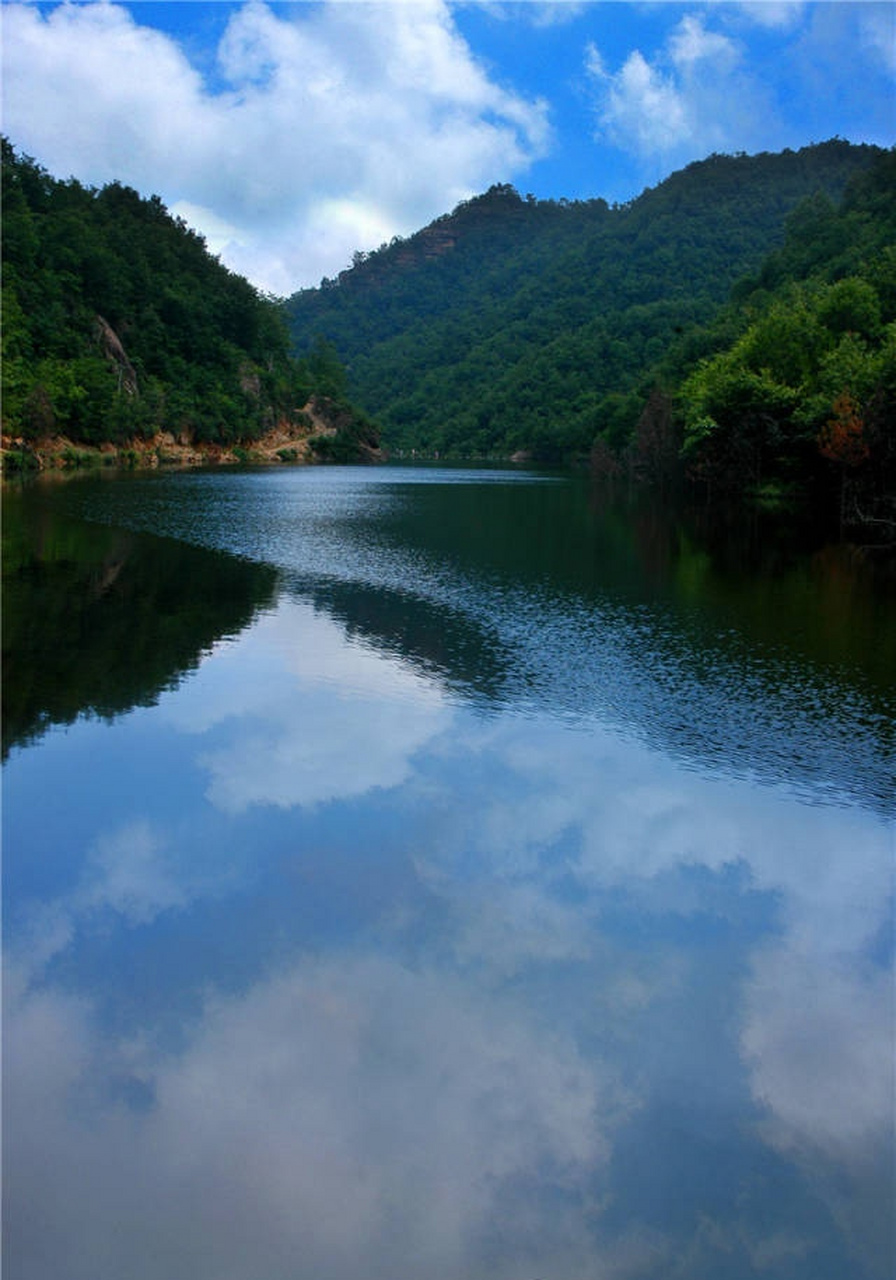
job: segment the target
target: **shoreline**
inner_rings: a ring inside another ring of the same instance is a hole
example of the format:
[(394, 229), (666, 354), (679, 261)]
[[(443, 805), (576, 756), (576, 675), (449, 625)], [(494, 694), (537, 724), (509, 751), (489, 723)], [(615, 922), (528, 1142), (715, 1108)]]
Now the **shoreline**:
[[(96, 469), (140, 470), (166, 468), (177, 469), (253, 464), (264, 465), (318, 465), (323, 459), (316, 456), (315, 442), (336, 437), (340, 418), (328, 400), (313, 397), (293, 421), (285, 419), (256, 439), (223, 445), (209, 442), (194, 442), (188, 434), (161, 431), (146, 439), (137, 437), (121, 443), (105, 442), (90, 444), (76, 441), (61, 433), (49, 434), (33, 441), (4, 433), (0, 439), (0, 466), (4, 478), (28, 474), (67, 473)], [(367, 461), (380, 461), (382, 456), (378, 449), (366, 448)]]
[(170, 432), (160, 432), (148, 439), (133, 439), (121, 444), (106, 442), (96, 445), (80, 443), (62, 435), (54, 435), (31, 441), (4, 435), (0, 449), (0, 462), (4, 476), (53, 472), (67, 472), (100, 468), (112, 468), (125, 470), (171, 468), (210, 467), (254, 462), (272, 464), (314, 462), (308, 432), (300, 433), (286, 429), (277, 429), (247, 444), (220, 445), (179, 440)]

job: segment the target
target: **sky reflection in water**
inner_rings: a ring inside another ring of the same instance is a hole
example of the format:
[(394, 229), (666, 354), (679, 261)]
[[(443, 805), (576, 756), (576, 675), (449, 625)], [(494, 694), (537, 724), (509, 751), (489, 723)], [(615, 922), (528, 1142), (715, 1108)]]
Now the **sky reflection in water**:
[(893, 827), (877, 805), (812, 803), (788, 780), (778, 786), (692, 762), (604, 716), (511, 696), (472, 698), (436, 670), (352, 628), (294, 580), (239, 636), (219, 641), (181, 685), (110, 723), (84, 718), (11, 755), (6, 771), (5, 1217), (8, 1274), (32, 1280), (53, 1276), (434, 1280), (617, 1277), (885, 1277), (891, 1260), (893, 1000), (891, 962)]

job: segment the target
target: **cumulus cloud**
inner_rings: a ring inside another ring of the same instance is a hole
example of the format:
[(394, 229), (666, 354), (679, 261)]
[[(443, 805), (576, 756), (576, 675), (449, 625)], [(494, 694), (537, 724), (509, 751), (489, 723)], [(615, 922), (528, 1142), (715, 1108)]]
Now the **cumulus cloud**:
[(453, 713), (441, 688), (398, 660), (381, 654), (357, 638), (349, 638), (338, 624), (303, 601), (283, 601), (277, 613), (261, 618), (236, 648), (224, 647), (211, 657), (191, 694), (181, 695), (169, 714), (181, 729), (204, 735), (219, 731), (199, 758), (209, 777), (208, 798), (228, 815), (242, 812), (252, 805), (307, 806), (360, 796), (373, 789), (397, 786), (409, 776), (412, 755), (450, 724)]
[(869, 5), (863, 6), (860, 16), (860, 35), (863, 46), (868, 49), (890, 75), (896, 75), (896, 12), (891, 5)]
[(876, 1147), (884, 1154), (892, 1150), (894, 1078), (892, 1058), (894, 1027), (892, 975), (881, 968), (859, 965), (842, 956), (807, 953), (791, 944), (764, 952), (756, 958), (747, 993), (747, 1013), (743, 1034), (744, 1052), (752, 1067), (755, 1096), (768, 1110), (770, 1121), (767, 1131), (772, 1141), (783, 1149), (821, 1150), (834, 1159), (861, 1164)]
[[(870, 1275), (887, 1275), (892, 1264), (894, 1241), (891, 1212), (894, 1180), (894, 1085), (893, 1045), (896, 1034), (896, 1006), (891, 968), (855, 951), (844, 952), (818, 928), (802, 945), (789, 935), (780, 945), (763, 948), (754, 958), (745, 996), (742, 1048), (760, 1118), (758, 1130), (768, 1144), (805, 1171), (836, 1218), (856, 1242)], [(886, 895), (878, 903), (878, 914), (886, 913)], [(892, 932), (892, 918), (885, 922), (886, 932)]]
[(4, 5), (4, 128), (16, 146), (33, 154), (53, 172), (97, 183), (118, 179), (161, 197), (207, 235), (209, 246), (233, 267), (274, 292), (288, 292), (345, 266), (355, 249), (370, 249), (395, 234), (407, 233), (495, 179), (514, 176), (545, 150), (549, 135), (546, 104), (519, 96), (491, 80), (455, 28), (448, 4), (441, 0), (416, 3), (295, 5), (275, 13), (264, 4), (251, 0), (233, 14), (218, 45), (213, 75), (204, 76), (173, 38), (144, 26), (125, 7), (106, 2), (58, 6), (46, 12), (27, 4)]
[(526, 0), (524, 11), (535, 27), (546, 28), (570, 22), (580, 16), (587, 7), (588, 0)]
[(645, 158), (661, 158), (668, 162), (693, 158), (712, 150), (745, 149), (756, 141), (756, 119), (769, 116), (768, 92), (744, 65), (743, 51), (733, 38), (707, 28), (701, 16), (685, 15), (674, 29), (663, 48), (651, 60), (635, 48), (616, 71), (609, 70), (596, 44), (587, 47), (585, 65), (597, 95), (598, 137)]
[(492, 19), (502, 22), (523, 19), (536, 29), (543, 29), (559, 26), (573, 21), (586, 11), (591, 0), (509, 0), (476, 0), (477, 8), (486, 12)]
[[(86, 1000), (10, 978), (7, 997), (8, 1249), (23, 1280), (112, 1274), (150, 1280), (163, 1256), (170, 1274), (243, 1280), (246, 1275), (427, 1276), (631, 1277), (683, 1256), (678, 1243), (641, 1237), (641, 1254), (603, 1253), (604, 1204), (630, 1206), (613, 1173), (638, 1107), (663, 1098), (663, 1072), (681, 1085), (717, 1073), (720, 1040), (742, 1050), (750, 1086), (733, 1081), (747, 1120), (751, 1095), (769, 1118), (762, 1135), (789, 1158), (798, 1147), (860, 1164), (889, 1120), (887, 975), (871, 955), (887, 919), (893, 831), (868, 812), (807, 806), (788, 792), (699, 773), (598, 724), (449, 716), (441, 695), (401, 664), (335, 632), (333, 623), (301, 602), (285, 601), (234, 645), (221, 645), (163, 716), (195, 734), (240, 739), (253, 712), (299, 722), (310, 738), (327, 731), (314, 690), (348, 691), (364, 752), (373, 750), (360, 721), (390, 699), (430, 732), (443, 769), (420, 778), (405, 758), (403, 828), (425, 890), (416, 906), (444, 924), (417, 934), (412, 959), (383, 923), (373, 949), (338, 935), (330, 952), (291, 954), (235, 989), (205, 990), (200, 1010), (179, 1025), (177, 1043), (162, 1045), (151, 1016), (133, 1039), (120, 1037)], [(159, 834), (136, 822), (96, 841), (74, 903), (117, 911), (136, 926), (179, 901)], [(766, 908), (759, 935), (732, 932), (735, 977), (720, 965), (731, 1026), (697, 1025), (684, 1058), (675, 1058), (667, 1017), (711, 981), (703, 948), (650, 923), (740, 911), (739, 897), (758, 893)], [(785, 1259), (802, 1245), (771, 1226), (754, 1246), (756, 1259)], [(616, 903), (640, 921), (636, 939), (620, 939), (605, 922)], [(338, 765), (353, 786), (350, 743)]]
[[(325, 1274), (337, 1280), (366, 1275), (424, 1275), (435, 1280), (487, 1272), (502, 1279), (537, 1273), (539, 1259), (560, 1280), (596, 1273), (592, 1239), (571, 1188), (600, 1178), (610, 1153), (609, 1139), (628, 1107), (601, 1064), (584, 1059), (568, 1037), (546, 1033), (532, 1017), (444, 974), (409, 970), (388, 959), (307, 960), (235, 996), (211, 996), (183, 1048), (173, 1055), (149, 1044), (117, 1044), (92, 1025), (90, 1007), (63, 994), (14, 992), (6, 1005), (11, 1047), (5, 1066), (6, 1152), (12, 1174), (6, 1183), (7, 1259), (25, 1280), (63, 1272), (74, 1280), (106, 1273), (150, 1280), (164, 1258), (167, 1273), (219, 1280)], [(507, 1225), (495, 1260), (494, 1222)], [(145, 1104), (135, 1109), (126, 1102), (139, 1094)]]
[[(410, 778), (413, 756), (452, 725), (453, 710), (441, 687), (399, 660), (379, 653), (305, 602), (284, 599), (276, 613), (263, 616), (234, 644), (223, 643), (207, 656), (200, 671), (174, 699), (162, 698), (161, 714), (171, 727), (196, 739), (197, 778), (207, 781), (206, 797), (216, 809), (232, 818), (259, 804), (287, 808), (357, 798), (377, 788), (396, 787)], [(132, 927), (150, 925), (164, 912), (182, 910), (199, 899), (230, 890), (241, 872), (212, 853), (191, 849), (186, 855), (180, 837), (140, 814), (136, 814), (98, 833), (88, 848), (78, 880), (65, 895), (26, 906), (15, 921), (13, 951), (24, 972), (37, 976), (53, 958), (74, 944), (80, 932), (100, 927), (112, 916)]]
[(161, 913), (185, 907), (202, 886), (207, 892), (211, 882), (198, 871), (176, 866), (171, 849), (147, 820), (137, 817), (108, 832), (99, 834), (89, 850), (78, 884), (67, 896), (33, 905), (21, 919), (14, 948), (21, 971), (37, 974), (52, 958), (72, 944), (77, 930), (111, 912), (132, 926), (151, 924)]
[(789, 29), (798, 23), (803, 16), (806, 8), (805, 0), (747, 0), (738, 6), (741, 14), (757, 25), (774, 29)]
[[(883, 819), (856, 809), (805, 806), (785, 792), (733, 778), (690, 774), (678, 762), (617, 731), (592, 722), (575, 731), (545, 722), (537, 735), (522, 732), (511, 722), (484, 738), (454, 738), (454, 749), (470, 755), (484, 754), (481, 775), (491, 780), (458, 844), (475, 848), (492, 882), (542, 876), (547, 849), (567, 848), (565, 865), (589, 888), (621, 888), (640, 893), (650, 882), (682, 867), (700, 867), (715, 871), (738, 865), (748, 868), (752, 885), (780, 899), (779, 909), (793, 943), (811, 951), (823, 943), (830, 953), (858, 956), (887, 921), (892, 889), (892, 831)], [(505, 790), (492, 781), (496, 776), (508, 779)], [(843, 849), (854, 850), (852, 859), (843, 858)]]
[[(667, 758), (594, 726), (582, 735), (544, 725), (539, 734), (522, 734), (511, 722), (485, 740), (455, 741), (456, 751), (498, 755), (510, 782), (507, 792), (493, 781), (502, 774), (488, 763), (476, 771), (493, 780), (488, 797), (478, 798), (475, 819), (422, 870), (433, 891), (450, 893), (452, 884), (463, 884), (457, 944), (461, 956), (502, 974), (523, 971), (532, 961), (582, 957), (594, 947), (595, 916), (606, 893), (623, 893), (648, 918), (671, 912), (683, 916), (710, 910), (703, 879), (697, 891), (687, 872), (697, 869), (721, 878), (735, 870), (748, 892), (764, 895), (772, 939), (755, 950), (740, 1012), (740, 1044), (754, 1097), (767, 1119), (764, 1135), (777, 1148), (822, 1151), (831, 1159), (860, 1162), (889, 1138), (892, 1126), (894, 1008), (891, 974), (870, 956), (891, 921), (893, 832), (884, 820), (857, 810), (805, 806), (785, 793), (738, 780), (691, 776)], [(613, 987), (618, 1006), (658, 999), (678, 980), (669, 958), (661, 976), (629, 970), (629, 987)], [(455, 848), (487, 870), (482, 884), (445, 862)], [(553, 899), (548, 890), (552, 867), (579, 890), (571, 899)]]
[(596, 49), (589, 52), (588, 69), (606, 86), (606, 101), (600, 118), (613, 138), (619, 141), (633, 142), (639, 151), (665, 151), (674, 147), (690, 135), (691, 129), (685, 103), (673, 80), (649, 65), (639, 50), (634, 50), (616, 75), (607, 75)]
[(82, 902), (85, 907), (110, 907), (133, 924), (148, 923), (164, 910), (184, 905), (187, 897), (172, 868), (165, 862), (162, 843), (145, 820), (135, 820), (119, 830), (98, 839), (92, 856), (88, 882), (82, 894)]

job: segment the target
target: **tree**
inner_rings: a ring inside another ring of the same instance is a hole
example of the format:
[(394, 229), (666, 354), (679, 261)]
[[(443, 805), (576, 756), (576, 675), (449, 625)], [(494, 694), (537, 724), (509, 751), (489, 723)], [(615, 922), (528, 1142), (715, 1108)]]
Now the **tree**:
[(60, 183), (2, 139), (3, 241), (3, 430), (32, 439), (55, 431), (86, 443), (119, 442), (162, 429), (189, 434), (194, 441), (247, 442), (278, 418), (298, 411), (318, 384), (328, 394), (343, 395), (346, 375), (331, 349), (314, 351), (315, 372), (289, 356), (289, 336), (280, 306), (210, 255), (202, 237), (169, 213), (157, 195), (147, 199), (116, 181), (97, 191), (72, 180)]
[(673, 413), (673, 404), (667, 393), (654, 388), (638, 421), (633, 451), (635, 472), (640, 478), (664, 488), (672, 484), (677, 476), (681, 437)]
[(857, 402), (849, 392), (843, 392), (835, 400), (832, 407), (833, 415), (819, 434), (818, 443), (821, 455), (845, 467), (858, 467), (868, 459), (870, 451), (864, 433), (864, 425)]

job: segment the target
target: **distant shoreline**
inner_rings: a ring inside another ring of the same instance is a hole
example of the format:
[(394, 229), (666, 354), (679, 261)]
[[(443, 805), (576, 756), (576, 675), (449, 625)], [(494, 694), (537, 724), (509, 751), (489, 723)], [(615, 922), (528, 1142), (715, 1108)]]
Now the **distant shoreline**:
[(99, 468), (141, 469), (205, 467), (253, 462), (276, 464), (314, 462), (306, 431), (300, 435), (287, 428), (279, 428), (246, 445), (237, 444), (223, 445), (178, 441), (170, 432), (161, 432), (148, 439), (135, 439), (122, 444), (107, 442), (96, 445), (80, 443), (60, 434), (33, 441), (3, 435), (0, 456), (4, 476), (28, 473), (66, 472)]
[[(65, 472), (103, 468), (123, 470), (206, 467), (248, 464), (271, 465), (315, 465), (328, 459), (318, 448), (337, 437), (342, 416), (327, 399), (313, 396), (292, 420), (285, 418), (258, 438), (224, 445), (205, 441), (194, 442), (185, 434), (177, 435), (163, 430), (146, 439), (137, 437), (123, 443), (105, 442), (94, 444), (78, 442), (63, 434), (51, 434), (34, 441), (4, 433), (0, 445), (0, 462), (4, 476), (32, 473)], [(379, 449), (359, 443), (359, 462), (383, 460)]]

